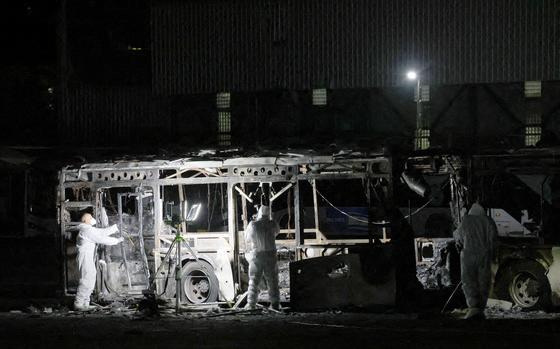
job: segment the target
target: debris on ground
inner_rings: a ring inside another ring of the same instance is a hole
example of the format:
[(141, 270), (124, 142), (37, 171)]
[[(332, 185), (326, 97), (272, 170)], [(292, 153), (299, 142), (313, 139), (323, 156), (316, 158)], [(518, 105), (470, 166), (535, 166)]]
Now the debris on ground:
[(450, 312), (448, 314), (451, 318), (458, 319), (464, 319), (468, 312), (468, 308), (461, 309), (455, 308), (457, 309), (454, 309)]
[(121, 312), (125, 310), (127, 310), (127, 306), (123, 303), (119, 301), (116, 301), (110, 304), (110, 309), (114, 312)]
[(139, 301), (138, 306), (138, 310), (143, 316), (151, 318), (154, 317), (159, 317), (160, 315), (158, 300), (153, 293), (144, 293), (144, 298)]
[(496, 299), (488, 299), (487, 304), (487, 306), (488, 310), (495, 311), (511, 311), (513, 307), (513, 303), (512, 303), (508, 301)]
[[(125, 319), (118, 315), (105, 315), (95, 312), (57, 317), (53, 314), (41, 314), (38, 319), (26, 314), (0, 313), (0, 348), (34, 347), (76, 348), (76, 342), (80, 348), (98, 348), (109, 347), (115, 343), (122, 343), (122, 347), (145, 348), (167, 347), (185, 347), (216, 348), (242, 347), (279, 349), (307, 347), (311, 348), (348, 347), (366, 346), (373, 343), (376, 347), (399, 348), (426, 347), (436, 348), (471, 347), (489, 348), (538, 347), (555, 348), (560, 338), (557, 330), (560, 320), (538, 321), (496, 321), (490, 320), (478, 323), (459, 321), (437, 317), (418, 320), (417, 314), (329, 313), (290, 313), (274, 316), (248, 312), (228, 315), (196, 313), (164, 314), (156, 322)], [(374, 344), (371, 339), (382, 338)]]
[(203, 318), (209, 318), (225, 316), (238, 315), (253, 315), (262, 314), (263, 310), (259, 308), (255, 309), (242, 309), (230, 310), (222, 312), (217, 314), (213, 314), (201, 316)]
[(245, 292), (239, 296), (233, 307), (233, 309), (235, 309), (242, 308), (246, 303), (248, 292)]
[[(36, 318), (94, 317), (99, 318), (111, 318), (120, 317), (131, 320), (182, 319), (213, 319), (217, 320), (234, 319), (238, 321), (260, 321), (264, 319), (283, 318), (297, 319), (307, 317), (308, 313), (291, 312), (290, 308), (284, 307), (279, 310), (272, 309), (265, 304), (258, 304), (256, 309), (245, 309), (238, 304), (237, 308), (229, 308), (217, 303), (208, 304), (186, 305), (181, 306), (179, 313), (169, 304), (161, 306), (156, 303), (146, 303), (146, 299), (124, 299), (104, 305), (96, 305), (92, 310), (85, 312), (74, 311), (62, 304), (39, 305), (35, 304), (19, 309), (12, 309), (5, 313), (12, 316)], [(498, 319), (515, 320), (553, 320), (560, 319), (560, 313), (550, 313), (543, 311), (527, 311), (506, 301), (494, 299), (489, 299), (485, 314), (487, 319), (492, 320)], [(338, 309), (332, 309), (318, 314), (334, 319), (345, 317), (349, 314)], [(448, 317), (456, 319), (463, 319), (469, 309), (455, 309), (446, 313)], [(388, 316), (392, 318), (399, 318), (403, 316), (410, 318), (411, 314), (405, 315), (394, 313), (376, 316)], [(157, 305), (157, 312), (154, 312), (153, 304)], [(244, 299), (243, 294), (237, 300)], [(311, 321), (308, 326), (315, 325)]]
[(28, 313), (34, 314), (38, 314), (41, 313), (40, 309), (39, 309), (36, 307), (32, 305), (31, 305), (26, 308)]
[(541, 310), (527, 311), (517, 306), (513, 306), (510, 311), (503, 311), (499, 310), (497, 311), (491, 308), (488, 308), (485, 310), (485, 314), (488, 319), (504, 319), (527, 320), (532, 320), (555, 319), (560, 319), (560, 313), (556, 313), (546, 312)]
[(279, 286), (280, 296), (281, 302), (290, 302), (290, 282), (289, 265), (291, 261), (295, 258), (292, 251), (282, 249), (278, 251)]
[[(489, 301), (484, 313), (487, 319), (500, 319), (523, 320), (560, 319), (560, 313), (544, 312), (546, 311), (538, 310), (528, 311), (507, 301), (493, 300)], [(447, 314), (449, 317), (457, 319), (463, 319), (468, 312), (468, 308), (463, 309), (455, 309)], [(513, 306), (510, 307), (508, 303)]]

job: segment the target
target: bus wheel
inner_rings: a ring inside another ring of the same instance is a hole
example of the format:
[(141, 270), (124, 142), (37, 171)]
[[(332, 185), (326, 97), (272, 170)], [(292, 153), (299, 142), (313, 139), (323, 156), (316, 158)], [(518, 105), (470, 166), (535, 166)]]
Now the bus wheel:
[(496, 283), (496, 293), (499, 298), (508, 300), (525, 310), (548, 309), (551, 303), (551, 291), (549, 282), (545, 274), (545, 269), (537, 262), (530, 260), (520, 260), (504, 267), (506, 268), (499, 279)]
[(192, 304), (208, 303), (218, 301), (219, 285), (218, 280), (211, 265), (205, 261), (199, 260), (199, 262), (188, 262), (182, 269), (182, 291), (183, 289), (182, 299)]

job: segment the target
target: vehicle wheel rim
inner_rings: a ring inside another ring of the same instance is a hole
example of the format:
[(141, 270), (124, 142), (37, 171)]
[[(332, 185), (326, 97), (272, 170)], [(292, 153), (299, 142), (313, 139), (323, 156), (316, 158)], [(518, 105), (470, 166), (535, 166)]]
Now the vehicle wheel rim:
[(192, 303), (198, 304), (201, 303), (205, 303), (208, 299), (210, 295), (211, 286), (211, 282), (207, 274), (201, 271), (192, 271), (184, 278), (183, 287), (184, 292), (187, 299)]
[(526, 272), (523, 272), (516, 275), (515, 276), (510, 284), (509, 291), (511, 299), (518, 305), (524, 308), (529, 308), (535, 306), (539, 300), (539, 296), (530, 295), (529, 284), (533, 282), (538, 283), (536, 277), (531, 274)]

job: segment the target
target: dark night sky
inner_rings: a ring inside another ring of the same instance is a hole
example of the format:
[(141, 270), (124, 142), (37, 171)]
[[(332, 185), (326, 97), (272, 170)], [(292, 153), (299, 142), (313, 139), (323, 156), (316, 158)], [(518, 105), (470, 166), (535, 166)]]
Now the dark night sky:
[(4, 45), (3, 56), (5, 60), (4, 68), (7, 65), (53, 65), (56, 61), (56, 19), (57, 1), (53, 0), (36, 0), (34, 1), (11, 1), (3, 6), (2, 15), (2, 25), (6, 27), (2, 31)]
[(3, 6), (1, 23), (3, 27), (1, 31), (3, 47), (0, 86), (1, 103), (0, 108), (1, 143), (5, 145), (47, 143), (54, 136), (55, 126), (55, 111), (54, 94), (49, 92), (49, 88), (54, 88), (56, 80), (56, 26), (57, 2), (53, 0), (35, 1), (11, 1)]
[(149, 84), (150, 80), (149, 49), (149, 13), (147, 3), (143, 1), (84, 1), (68, 5), (68, 49), (71, 65), (70, 78), (81, 82), (105, 85), (128, 85)]
[[(58, 42), (59, 8), (61, 1), (51, 0), (11, 1), (4, 5), (1, 16), (2, 56), (0, 91), (0, 145), (48, 145), (56, 142), (57, 77), (58, 71)], [(150, 80), (149, 67), (148, 17), (147, 1), (102, 1), (67, 1), (68, 50), (70, 61), (70, 80), (105, 85), (147, 84)], [(141, 46), (142, 52), (130, 50)]]

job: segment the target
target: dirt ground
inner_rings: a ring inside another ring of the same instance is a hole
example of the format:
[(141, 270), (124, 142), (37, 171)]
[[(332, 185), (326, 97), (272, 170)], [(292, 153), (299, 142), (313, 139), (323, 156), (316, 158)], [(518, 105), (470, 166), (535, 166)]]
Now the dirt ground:
[[(45, 240), (42, 248), (37, 244), (30, 244), (24, 239), (14, 239), (0, 259), (6, 266), (17, 257), (22, 262), (6, 269), (0, 279), (0, 348), (169, 348), (173, 347), (198, 348), (315, 348), (328, 349), (337, 347), (415, 348), (560, 348), (560, 313), (497, 311), (489, 312), (487, 321), (469, 322), (438, 314), (449, 294), (427, 296), (433, 303), (427, 311), (374, 313), (328, 312), (310, 313), (227, 314), (223, 311), (201, 311), (184, 313), (178, 316), (169, 311), (157, 319), (144, 317), (134, 310), (113, 308), (86, 314), (69, 312), (68, 307), (72, 300), (56, 298), (60, 280), (55, 256), (50, 256), (43, 251), (54, 251), (52, 240)], [(28, 308), (33, 303), (37, 308)]]
[(190, 313), (177, 316), (173, 314), (164, 314), (158, 319), (147, 319), (134, 314), (82, 314), (65, 312), (57, 314), (0, 313), (0, 348), (50, 348), (54, 347), (91, 348), (110, 348), (114, 347), (155, 348), (185, 347), (192, 348), (312, 348), (354, 347), (415, 348), (492, 348), (533, 347), (560, 348), (560, 318), (554, 314), (543, 316), (538, 320), (522, 316), (515, 318), (497, 319), (491, 315), (488, 320), (471, 322), (433, 314), (398, 314), (394, 313), (378, 314), (330, 312), (316, 313), (303, 313), (235, 315), (211, 312)]

